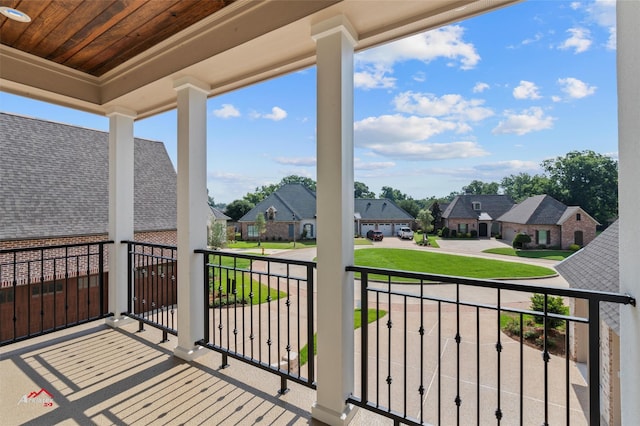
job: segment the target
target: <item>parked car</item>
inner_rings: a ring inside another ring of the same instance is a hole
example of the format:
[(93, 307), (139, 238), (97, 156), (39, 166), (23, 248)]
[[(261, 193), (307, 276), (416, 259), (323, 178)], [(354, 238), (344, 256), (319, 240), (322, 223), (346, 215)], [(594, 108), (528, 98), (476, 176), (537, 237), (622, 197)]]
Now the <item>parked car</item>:
[(402, 239), (413, 239), (414, 235), (413, 231), (408, 227), (404, 226), (399, 228), (397, 232), (397, 236)]
[(381, 231), (373, 230), (369, 230), (366, 235), (367, 235), (367, 238), (373, 241), (382, 241), (383, 239), (383, 234)]

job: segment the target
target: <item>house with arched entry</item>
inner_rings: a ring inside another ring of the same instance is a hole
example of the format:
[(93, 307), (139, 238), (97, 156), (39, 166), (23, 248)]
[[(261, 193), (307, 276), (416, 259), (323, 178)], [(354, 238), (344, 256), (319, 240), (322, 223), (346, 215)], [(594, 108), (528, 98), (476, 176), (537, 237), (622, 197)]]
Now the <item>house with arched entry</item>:
[(508, 195), (486, 195), (467, 194), (457, 196), (447, 205), (442, 214), (442, 225), (448, 228), (456, 234), (475, 234), (481, 238), (494, 236), (500, 234), (500, 224), (496, 219), (514, 206), (513, 200)]
[(528, 198), (515, 206), (497, 219), (501, 222), (503, 239), (512, 242), (516, 235), (522, 233), (529, 235), (532, 240), (530, 244), (535, 247), (558, 247), (562, 249), (568, 249), (571, 245), (575, 244), (581, 247), (590, 243), (596, 237), (596, 228), (599, 223), (579, 206), (568, 206), (548, 195), (539, 195)]

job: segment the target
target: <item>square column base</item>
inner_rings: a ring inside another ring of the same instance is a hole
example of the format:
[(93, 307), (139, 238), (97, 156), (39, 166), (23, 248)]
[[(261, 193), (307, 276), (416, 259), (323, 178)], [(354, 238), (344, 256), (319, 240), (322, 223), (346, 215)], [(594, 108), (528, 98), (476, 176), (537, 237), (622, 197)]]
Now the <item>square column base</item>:
[(185, 348), (178, 346), (174, 350), (174, 356), (190, 362), (199, 357), (204, 355), (209, 352), (204, 347), (200, 346), (196, 346), (189, 348)]
[(115, 329), (128, 325), (133, 323), (134, 320), (128, 317), (124, 316), (118, 317), (112, 316), (105, 319), (105, 325), (109, 326)]
[(357, 407), (351, 404), (347, 404), (342, 412), (337, 412), (328, 408), (321, 406), (316, 402), (312, 407), (311, 413), (313, 418), (317, 420), (332, 426), (345, 426), (350, 423), (357, 412)]

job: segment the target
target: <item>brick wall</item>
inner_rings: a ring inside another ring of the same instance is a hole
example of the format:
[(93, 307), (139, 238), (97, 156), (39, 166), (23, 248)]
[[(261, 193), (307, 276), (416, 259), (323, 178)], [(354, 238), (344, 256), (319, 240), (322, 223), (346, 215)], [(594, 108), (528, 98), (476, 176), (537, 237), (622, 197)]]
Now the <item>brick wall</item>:
[(547, 247), (554, 246), (561, 247), (561, 230), (560, 226), (552, 225), (526, 225), (506, 222), (502, 222), (502, 230), (503, 238), (512, 241), (514, 236), (519, 233), (525, 233), (531, 236), (532, 241), (528, 247), (536, 247), (536, 241), (535, 239), (536, 231), (550, 231), (550, 240), (546, 245)]
[(562, 247), (566, 248), (575, 243), (575, 231), (582, 231), (583, 235), (583, 244), (580, 246), (585, 246), (593, 240), (596, 236), (596, 223), (593, 219), (583, 212), (579, 211), (581, 219), (580, 221), (576, 220), (576, 214), (573, 215), (562, 224)]

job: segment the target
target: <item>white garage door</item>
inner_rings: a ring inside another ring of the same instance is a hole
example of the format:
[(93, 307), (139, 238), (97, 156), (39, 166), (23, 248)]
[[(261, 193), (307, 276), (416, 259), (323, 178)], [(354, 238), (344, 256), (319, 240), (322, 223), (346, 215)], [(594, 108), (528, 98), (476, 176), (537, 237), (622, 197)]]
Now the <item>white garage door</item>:
[(361, 226), (361, 234), (362, 236), (366, 236), (367, 232), (370, 230), (375, 230), (375, 224), (369, 223), (362, 223)]
[(378, 224), (378, 230), (382, 232), (384, 236), (392, 236), (392, 224), (388, 223), (383, 223), (385, 224)]

